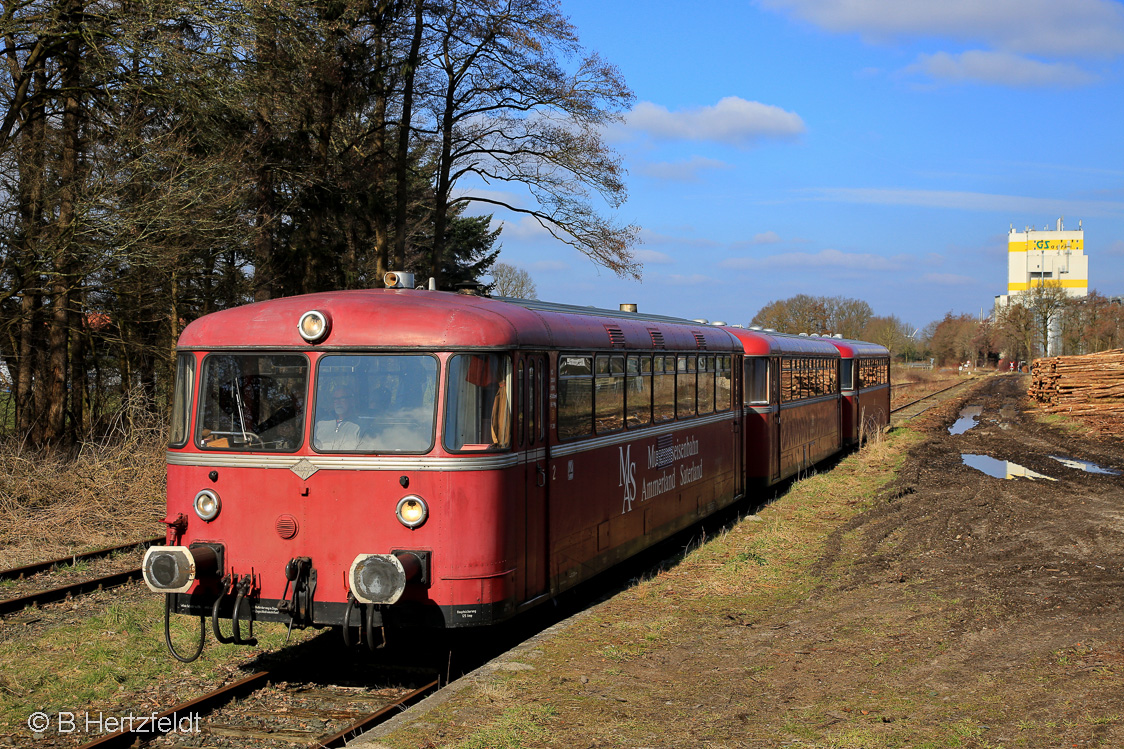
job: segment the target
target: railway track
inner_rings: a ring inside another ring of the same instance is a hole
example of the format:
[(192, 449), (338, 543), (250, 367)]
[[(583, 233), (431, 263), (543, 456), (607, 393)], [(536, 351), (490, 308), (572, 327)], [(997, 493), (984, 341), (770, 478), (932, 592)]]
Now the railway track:
[(315, 747), (343, 747), (346, 742), (375, 727), (424, 698), (440, 686), (439, 676), (412, 680), (416, 683), (380, 687), (328, 685), (305, 681), (285, 681), (280, 673), (263, 671), (159, 713), (134, 717), (131, 725), (83, 745), (78, 749), (114, 749), (137, 746), (163, 737), (160, 746), (181, 746), (250, 745), (261, 748), (302, 746)]
[[(36, 606), (65, 599), (98, 590), (113, 588), (141, 578), (141, 568), (136, 567), (41, 590), (0, 601), (0, 616), (23, 610), (28, 606)], [(113, 555), (144, 549), (151, 545), (163, 542), (163, 536), (139, 542), (121, 545), (101, 550), (0, 571), (0, 581), (14, 581), (25, 580), (53, 569), (62, 570), (80, 563), (104, 559)]]
[(978, 380), (975, 376), (955, 383), (940, 390), (935, 391), (900, 406), (891, 409), (891, 426), (896, 425), (916, 417), (951, 396), (944, 398), (939, 397), (952, 391), (964, 388)]

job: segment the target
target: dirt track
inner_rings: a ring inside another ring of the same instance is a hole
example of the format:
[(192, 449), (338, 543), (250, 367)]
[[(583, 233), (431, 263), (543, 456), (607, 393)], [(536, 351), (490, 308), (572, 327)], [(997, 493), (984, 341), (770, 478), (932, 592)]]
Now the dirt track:
[[(965, 746), (1124, 746), (1124, 696), (1120, 691), (1124, 657), (1124, 476), (1086, 473), (1051, 459), (1051, 455), (1092, 461), (1104, 467), (1124, 468), (1124, 450), (1119, 440), (1084, 436), (1036, 421), (1024, 395), (1025, 377), (988, 378), (970, 394), (927, 416), (928, 440), (913, 451), (882, 503), (845, 524), (830, 538), (829, 553), (815, 566), (826, 581), (809, 603), (791, 612), (796, 650), (809, 649), (857, 626), (871, 636), (854, 641), (882, 661), (874, 668), (853, 669), (853, 659), (824, 647), (777, 686), (779, 699), (807, 704), (859, 677), (874, 707), (896, 695), (913, 695), (899, 704), (908, 716), (876, 707), (885, 718), (946, 724), (955, 711), (964, 714)], [(978, 454), (1012, 462), (1058, 480), (990, 477), (964, 464), (961, 454)], [(963, 406), (982, 406), (979, 424), (956, 436), (948, 432)]]

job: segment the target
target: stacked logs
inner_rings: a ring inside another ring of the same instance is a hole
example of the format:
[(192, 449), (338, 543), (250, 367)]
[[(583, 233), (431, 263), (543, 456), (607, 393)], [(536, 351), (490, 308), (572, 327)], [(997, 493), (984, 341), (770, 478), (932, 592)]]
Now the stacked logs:
[(1048, 411), (1093, 417), (1118, 417), (1124, 414), (1124, 348), (1089, 355), (1052, 357), (1035, 360), (1031, 367), (1031, 384), (1027, 393)]

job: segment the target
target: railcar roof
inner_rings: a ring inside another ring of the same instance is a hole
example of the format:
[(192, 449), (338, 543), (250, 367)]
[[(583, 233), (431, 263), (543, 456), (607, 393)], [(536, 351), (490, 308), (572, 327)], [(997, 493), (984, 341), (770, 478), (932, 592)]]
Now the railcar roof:
[(651, 350), (655, 349), (730, 352), (741, 350), (736, 340), (722, 328), (681, 319), (510, 299), (497, 299), (426, 290), (374, 289), (318, 293), (259, 302), (210, 314), (187, 325), (180, 338), (179, 347), (188, 349), (249, 348), (310, 348), (298, 333), (297, 325), (302, 313), (316, 309), (329, 315), (332, 327), (326, 339), (314, 347), (318, 349), (377, 347), (429, 350), (472, 348), (542, 348)]
[(886, 347), (876, 344), (868, 342), (849, 339), (828, 339), (838, 348), (842, 357), (847, 358), (870, 356), (886, 357), (890, 355), (889, 351)]
[(829, 338), (796, 336), (778, 333), (739, 328), (725, 328), (740, 341), (746, 355), (804, 355), (838, 357), (841, 352)]

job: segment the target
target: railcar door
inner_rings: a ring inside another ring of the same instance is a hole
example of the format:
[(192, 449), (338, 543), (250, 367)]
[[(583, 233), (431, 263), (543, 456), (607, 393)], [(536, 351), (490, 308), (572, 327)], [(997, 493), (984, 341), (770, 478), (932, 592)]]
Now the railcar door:
[(771, 481), (775, 482), (780, 480), (782, 472), (781, 460), (782, 450), (782, 413), (780, 406), (782, 401), (780, 372), (781, 368), (781, 359), (773, 356), (770, 360), (769, 374), (770, 382), (770, 403), (772, 414), (772, 427), (770, 431), (771, 444), (770, 444), (772, 471)]
[(731, 381), (730, 405), (733, 410), (734, 420), (732, 426), (733, 432), (734, 464), (734, 497), (741, 497), (745, 491), (745, 485), (744, 444), (746, 427), (743, 389), (744, 385), (744, 368), (743, 357), (735, 354), (732, 358), (732, 366), (730, 371)]
[(548, 570), (548, 519), (547, 504), (549, 483), (548, 479), (547, 412), (546, 374), (547, 358), (543, 353), (522, 354), (520, 370), (522, 396), (520, 420), (524, 431), (525, 515), (525, 566), (523, 600), (527, 601), (547, 592)]

